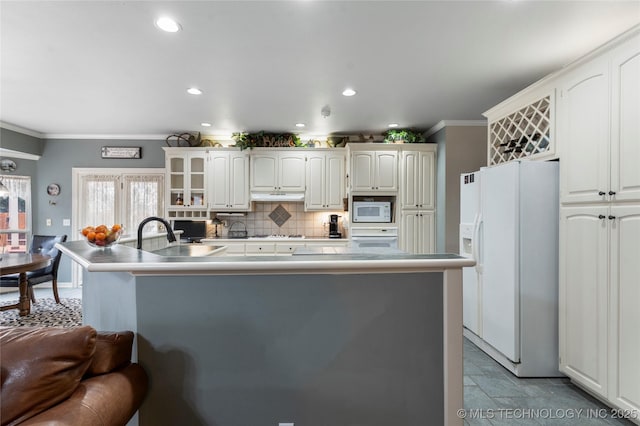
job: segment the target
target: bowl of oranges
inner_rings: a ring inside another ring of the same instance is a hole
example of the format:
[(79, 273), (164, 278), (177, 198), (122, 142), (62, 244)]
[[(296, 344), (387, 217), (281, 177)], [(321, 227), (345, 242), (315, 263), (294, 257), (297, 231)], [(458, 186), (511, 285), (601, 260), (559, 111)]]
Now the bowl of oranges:
[(101, 225), (94, 227), (92, 226), (88, 226), (82, 229), (81, 233), (85, 237), (88, 244), (92, 247), (105, 249), (104, 248), (112, 247), (117, 244), (123, 231), (122, 225), (116, 224), (108, 228), (106, 225)]

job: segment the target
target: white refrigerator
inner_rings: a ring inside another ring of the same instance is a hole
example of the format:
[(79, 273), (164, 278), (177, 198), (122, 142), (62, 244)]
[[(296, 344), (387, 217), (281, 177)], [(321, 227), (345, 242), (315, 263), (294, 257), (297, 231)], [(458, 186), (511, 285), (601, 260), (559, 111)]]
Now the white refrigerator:
[(476, 259), (476, 267), (463, 269), (463, 320), (465, 336), (518, 377), (552, 377), (561, 375), (558, 370), (558, 246), (559, 200), (558, 163), (522, 160), (484, 168), (477, 172), (461, 175), (460, 255)]

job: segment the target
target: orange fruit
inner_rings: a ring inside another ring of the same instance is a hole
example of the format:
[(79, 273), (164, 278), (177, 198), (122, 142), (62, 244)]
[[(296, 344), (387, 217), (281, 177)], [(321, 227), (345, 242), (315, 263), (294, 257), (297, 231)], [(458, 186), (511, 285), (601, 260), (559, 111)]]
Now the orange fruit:
[(95, 234), (95, 238), (97, 241), (101, 241), (105, 240), (106, 236), (106, 234), (102, 232), (98, 232)]
[(111, 229), (112, 229), (113, 232), (116, 232), (120, 230), (121, 229), (121, 225), (117, 224), (114, 224)]
[(92, 231), (91, 231), (86, 235), (88, 240), (92, 242), (94, 241), (96, 237), (96, 233)]

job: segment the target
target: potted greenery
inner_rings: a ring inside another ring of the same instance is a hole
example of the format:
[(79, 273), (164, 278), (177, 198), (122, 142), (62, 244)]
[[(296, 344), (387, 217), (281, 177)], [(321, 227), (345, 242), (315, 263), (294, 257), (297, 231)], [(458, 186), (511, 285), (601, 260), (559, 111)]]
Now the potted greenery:
[(385, 143), (421, 143), (425, 142), (425, 140), (422, 132), (416, 131), (409, 129), (390, 129), (383, 134)]
[(242, 150), (247, 148), (251, 149), (255, 147), (298, 147), (303, 146), (298, 135), (290, 133), (270, 133), (262, 131), (255, 133), (247, 133), (241, 132), (232, 134), (232, 138), (236, 143), (234, 145)]

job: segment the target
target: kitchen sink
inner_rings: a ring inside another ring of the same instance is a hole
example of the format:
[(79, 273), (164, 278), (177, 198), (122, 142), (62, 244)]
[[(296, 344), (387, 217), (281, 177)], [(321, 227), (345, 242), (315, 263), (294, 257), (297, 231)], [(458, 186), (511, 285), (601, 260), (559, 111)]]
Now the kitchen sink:
[(149, 251), (152, 253), (163, 256), (182, 257), (202, 257), (216, 255), (224, 251), (224, 246), (212, 246), (201, 244), (184, 244), (182, 245), (178, 245), (170, 246), (160, 249)]

